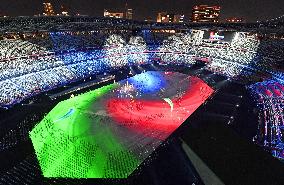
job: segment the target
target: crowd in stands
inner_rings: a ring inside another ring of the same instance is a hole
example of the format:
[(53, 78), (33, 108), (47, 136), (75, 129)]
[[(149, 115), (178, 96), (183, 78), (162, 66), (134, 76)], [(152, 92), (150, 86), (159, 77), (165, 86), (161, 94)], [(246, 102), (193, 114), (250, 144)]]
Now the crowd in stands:
[(192, 52), (190, 52), (193, 47), (191, 40), (191, 34), (182, 34), (178, 35), (174, 35), (170, 37), (166, 40), (163, 43), (158, 49), (159, 53), (157, 53), (157, 57), (161, 59), (162, 62), (169, 63), (182, 64), (191, 65), (195, 63), (194, 57), (190, 53)]
[[(147, 51), (147, 47), (142, 37), (131, 37), (128, 43), (118, 35), (114, 34), (107, 38), (102, 49), (97, 48), (78, 50), (69, 47), (70, 42), (60, 48), (70, 49), (63, 52), (54, 51), (52, 52), (47, 52), (42, 55), (33, 56), (26, 52), (23, 56), (20, 52), (18, 56), (0, 61), (0, 93), (0, 105), (3, 107), (10, 106), (36, 94), (73, 82), (84, 79), (93, 75), (98, 74), (127, 65), (133, 65), (147, 61), (147, 56), (143, 51)], [(64, 41), (59, 43), (63, 45)], [(46, 51), (43, 48), (42, 51)]]
[(47, 52), (46, 49), (39, 46), (30, 42), (21, 40), (19, 39), (14, 39), (12, 40), (8, 39), (6, 40), (1, 40), (0, 43), (0, 60), (12, 58), (16, 57), (20, 57), (30, 55), (37, 53), (37, 54), (40, 53)]
[[(171, 36), (166, 39), (168, 33), (164, 34), (152, 32), (148, 30), (141, 32), (134, 37), (131, 32), (122, 32), (118, 34), (102, 34), (98, 32), (85, 32), (81, 34), (69, 32), (56, 32), (48, 34), (48, 38), (42, 37), (38, 39), (32, 38), (31, 42), (19, 39), (5, 39), (0, 41), (1, 50), (0, 63), (0, 106), (4, 107), (12, 105), (41, 92), (45, 91), (110, 70), (114, 70), (129, 65), (138, 65), (151, 62), (152, 59), (157, 58), (165, 64), (187, 65), (190, 66), (196, 63), (195, 57), (201, 57), (208, 58), (207, 69), (213, 72), (233, 78), (245, 75), (251, 75), (253, 66), (256, 60), (275, 60), (279, 61), (283, 59), (273, 55), (281, 48), (277, 42), (264, 41), (261, 45), (260, 40), (253, 34), (237, 32), (231, 42), (214, 42), (203, 38), (204, 31), (198, 30), (193, 30), (189, 33), (176, 34)], [(265, 49), (274, 48), (275, 44), (277, 49), (272, 50), (271, 54), (265, 54)], [(263, 61), (258, 63), (263, 67)], [(157, 43), (155, 45), (155, 39), (157, 39)], [(281, 76), (280, 72), (277, 76)], [(160, 41), (164, 38), (163, 42)]]
[(159, 56), (162, 60), (162, 61), (174, 63), (185, 63), (191, 65), (195, 63), (194, 57), (207, 58), (211, 61), (207, 64), (207, 69), (213, 72), (230, 77), (236, 78), (240, 75), (243, 75), (243, 70), (249, 66), (253, 61), (256, 56), (259, 43), (259, 41), (256, 37), (256, 35), (250, 35), (247, 33), (237, 32), (231, 42), (219, 42), (208, 40), (203, 38), (204, 31), (196, 31), (192, 33), (181, 34), (172, 36), (163, 42), (159, 49), (159, 52), (164, 51), (164, 53), (160, 53)]
[(284, 40), (278, 39), (269, 39), (265, 38), (261, 40), (261, 44), (259, 46), (257, 54), (258, 58), (258, 59), (255, 64), (255, 66), (262, 68), (268, 69), (275, 72), (277, 71), (281, 71), (283, 72), (284, 50)]

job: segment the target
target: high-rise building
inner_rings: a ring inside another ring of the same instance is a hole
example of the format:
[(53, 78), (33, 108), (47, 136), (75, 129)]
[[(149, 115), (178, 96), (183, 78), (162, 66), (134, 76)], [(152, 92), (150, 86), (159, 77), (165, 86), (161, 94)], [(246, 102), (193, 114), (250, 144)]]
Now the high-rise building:
[(50, 16), (56, 15), (55, 14), (55, 12), (54, 12), (52, 4), (50, 2), (47, 2), (43, 3), (44, 8), (44, 12), (43, 15)]
[(68, 11), (66, 6), (62, 5), (61, 8), (61, 14), (65, 16), (68, 16)]
[(128, 7), (128, 3), (126, 1), (125, 8), (125, 17), (123, 18), (128, 19), (133, 19), (133, 9)]
[(168, 13), (164, 12), (160, 12), (159, 14), (158, 12), (157, 18), (157, 22), (162, 22), (166, 21), (166, 16), (167, 18), (166, 14)]
[(133, 19), (133, 9), (129, 8), (128, 7), (125, 14), (125, 18), (128, 19)]
[(176, 14), (174, 16), (174, 22), (179, 23), (183, 23), (184, 22), (184, 18), (185, 16), (184, 15)]
[(197, 5), (192, 8), (192, 22), (219, 22), (219, 18), (221, 7), (219, 6), (215, 6), (201, 5)]
[(105, 9), (104, 12), (104, 17), (120, 18), (124, 18), (124, 13), (120, 12), (109, 12), (109, 11)]
[(164, 12), (160, 12), (159, 14), (158, 12), (157, 21), (157, 22), (168, 23), (179, 23), (184, 22), (184, 15), (177, 14)]

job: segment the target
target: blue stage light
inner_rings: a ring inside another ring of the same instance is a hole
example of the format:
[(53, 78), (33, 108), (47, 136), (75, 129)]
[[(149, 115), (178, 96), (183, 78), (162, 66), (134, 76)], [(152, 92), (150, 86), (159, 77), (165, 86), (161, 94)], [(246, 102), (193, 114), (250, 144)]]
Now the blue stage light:
[(164, 77), (164, 76), (157, 72), (151, 71), (150, 71), (134, 76), (128, 80), (129, 84), (131, 84), (143, 94), (144, 93), (154, 93), (158, 91), (166, 86), (166, 81)]

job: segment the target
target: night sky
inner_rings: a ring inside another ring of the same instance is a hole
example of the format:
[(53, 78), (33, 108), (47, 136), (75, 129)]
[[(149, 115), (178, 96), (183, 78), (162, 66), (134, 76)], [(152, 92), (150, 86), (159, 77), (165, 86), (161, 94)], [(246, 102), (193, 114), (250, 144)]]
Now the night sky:
[[(181, 14), (185, 14), (187, 18), (191, 15), (191, 10), (192, 6), (198, 4), (219, 5), (222, 7), (221, 14), (221, 20), (234, 16), (245, 18), (247, 22), (254, 22), (258, 20), (265, 20), (271, 18), (277, 17), (284, 14), (284, 0), (212, 0), (128, 0), (129, 7), (134, 9), (134, 19), (143, 20), (147, 18), (155, 19), (157, 13), (161, 11), (167, 11)], [(125, 5), (126, 0), (56, 0), (49, 0), (54, 6), (56, 12), (60, 11), (60, 5), (64, 4), (65, 6), (70, 7), (70, 13), (77, 13), (94, 16), (102, 16), (104, 8), (115, 11), (122, 11)], [(43, 0), (0, 0), (0, 12), (10, 16), (17, 16), (22, 15), (27, 16), (42, 13), (43, 9), (42, 6)]]

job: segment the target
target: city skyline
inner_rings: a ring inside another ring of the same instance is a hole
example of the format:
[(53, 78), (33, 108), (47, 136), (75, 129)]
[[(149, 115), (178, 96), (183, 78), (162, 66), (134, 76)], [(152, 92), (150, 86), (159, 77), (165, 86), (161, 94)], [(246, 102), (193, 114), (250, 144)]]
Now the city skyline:
[[(276, 0), (237, 0), (229, 2), (225, 0), (202, 0), (198, 1), (178, 0), (168, 0), (164, 1), (160, 0), (146, 0), (142, 1), (136, 0), (127, 0), (128, 7), (133, 9), (133, 19), (140, 20), (148, 19), (150, 17), (155, 20), (158, 12), (165, 11), (185, 15), (188, 21), (192, 12), (192, 6), (200, 4), (217, 5), (221, 5), (221, 11), (220, 20), (223, 21), (230, 17), (239, 17), (243, 18), (248, 22), (254, 22), (274, 18), (284, 14), (284, 1), (280, 2)], [(39, 1), (25, 0), (13, 2), (9, 1), (0, 0), (0, 12), (9, 16), (30, 16), (44, 12), (43, 11), (43, 2), (51, 2), (56, 13), (60, 13), (60, 6), (63, 5), (67, 6), (70, 10), (70, 14), (76, 14), (78, 13), (83, 15), (98, 16), (102, 17), (104, 9), (115, 10), (120, 11), (124, 9), (126, 1), (124, 0), (108, 0), (100, 1), (84, 0), (80, 1), (72, 0), (51, 0), (45, 1), (41, 0)]]

